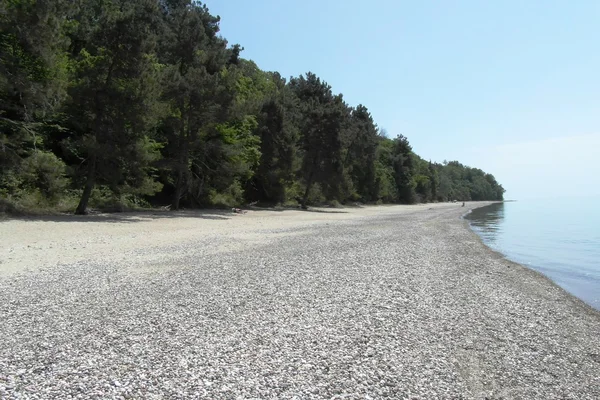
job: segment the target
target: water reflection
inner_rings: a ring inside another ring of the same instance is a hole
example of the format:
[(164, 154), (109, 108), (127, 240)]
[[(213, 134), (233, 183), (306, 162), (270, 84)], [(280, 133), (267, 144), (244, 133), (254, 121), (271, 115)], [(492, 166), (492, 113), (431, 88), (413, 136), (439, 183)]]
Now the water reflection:
[(502, 225), (505, 218), (505, 203), (494, 203), (494, 204), (474, 210), (466, 216), (471, 226), (484, 240), (488, 244), (493, 246), (497, 241), (502, 229)]

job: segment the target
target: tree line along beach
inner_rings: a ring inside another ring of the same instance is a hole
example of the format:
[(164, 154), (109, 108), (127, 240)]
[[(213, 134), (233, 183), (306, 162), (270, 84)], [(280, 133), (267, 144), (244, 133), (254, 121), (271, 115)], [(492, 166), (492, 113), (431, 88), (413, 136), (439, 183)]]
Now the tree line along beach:
[[(117, 0), (45, 1), (16, 0), (0, 3), (0, 399), (481, 399), (600, 399), (600, 314), (539, 273), (511, 261), (486, 246), (461, 217), (469, 210), (504, 200), (505, 188), (491, 172), (457, 160), (435, 161), (417, 153), (406, 135), (380, 127), (366, 104), (352, 104), (316, 73), (296, 71), (292, 76), (262, 69), (245, 55), (242, 44), (229, 43), (220, 33), (221, 19), (200, 2), (191, 0)], [(427, 101), (427, 118), (443, 120), (436, 138), (462, 144), (446, 126), (448, 109), (429, 115), (431, 101)]]

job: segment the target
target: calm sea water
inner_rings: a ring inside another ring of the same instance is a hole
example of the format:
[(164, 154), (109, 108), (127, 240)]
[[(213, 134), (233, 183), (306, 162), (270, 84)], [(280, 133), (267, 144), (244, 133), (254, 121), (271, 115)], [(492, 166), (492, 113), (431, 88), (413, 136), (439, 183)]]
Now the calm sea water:
[(600, 311), (600, 199), (555, 199), (549, 200), (522, 201), (501, 203), (475, 210), (467, 216), (472, 228), (479, 234), (487, 245), (503, 254), (509, 259), (527, 266), (544, 274), (566, 290), (583, 300)]

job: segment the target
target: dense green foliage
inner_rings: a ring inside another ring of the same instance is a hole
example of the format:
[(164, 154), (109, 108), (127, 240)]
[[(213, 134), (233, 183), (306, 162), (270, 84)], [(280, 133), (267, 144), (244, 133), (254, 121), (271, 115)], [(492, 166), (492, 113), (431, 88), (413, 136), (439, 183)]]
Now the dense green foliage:
[(114, 208), (168, 204), (175, 207), (231, 206), (251, 202), (266, 204), (302, 204), (361, 202), (389, 202), (406, 203), (457, 200), (501, 200), (504, 191), (491, 174), (453, 162), (435, 165), (416, 156), (405, 136), (390, 139), (382, 135), (365, 105), (351, 106), (324, 81), (312, 73), (286, 80), (277, 73), (261, 71), (253, 62), (240, 58), (241, 46), (231, 46), (219, 34), (219, 18), (211, 15), (206, 6), (192, 0), (2, 0), (0, 6), (0, 208), (31, 209), (73, 209), (82, 214), (90, 207)]

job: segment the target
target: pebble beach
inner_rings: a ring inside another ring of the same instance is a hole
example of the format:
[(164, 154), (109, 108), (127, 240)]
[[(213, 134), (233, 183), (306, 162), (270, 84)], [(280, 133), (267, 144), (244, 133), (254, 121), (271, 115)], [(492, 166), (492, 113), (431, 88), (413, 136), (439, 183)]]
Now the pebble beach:
[(461, 217), (468, 210), (488, 203), (446, 204), (302, 210), (251, 210), (244, 214), (210, 211), (42, 217), (0, 220), (0, 399), (573, 399), (600, 399), (600, 313), (572, 296), (540, 274), (508, 260), (486, 247)]

